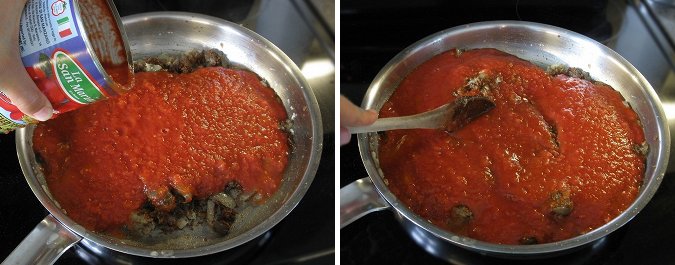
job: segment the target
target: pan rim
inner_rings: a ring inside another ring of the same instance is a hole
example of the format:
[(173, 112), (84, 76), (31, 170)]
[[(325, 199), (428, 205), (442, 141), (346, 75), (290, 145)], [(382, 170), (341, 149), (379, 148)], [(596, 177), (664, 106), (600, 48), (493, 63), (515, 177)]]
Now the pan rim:
[(256, 238), (271, 229), (288, 215), (298, 204), (309, 188), (317, 172), (323, 147), (323, 133), (321, 116), (316, 98), (314, 94), (297, 65), (282, 51), (269, 41), (258, 34), (242, 26), (216, 17), (188, 12), (159, 11), (143, 13), (123, 17), (122, 21), (124, 25), (138, 21), (157, 19), (173, 19), (187, 22), (221, 26), (229, 28), (254, 40), (270, 50), (278, 61), (284, 64), (289, 72), (281, 73), (292, 75), (300, 88), (302, 88), (303, 99), (307, 104), (307, 111), (310, 115), (312, 144), (303, 175), (295, 189), (286, 201), (267, 218), (245, 232), (231, 239), (213, 244), (187, 249), (165, 250), (150, 249), (127, 245), (120, 242), (114, 242), (109, 238), (87, 230), (64, 214), (45, 192), (35, 177), (29, 177), (33, 170), (30, 155), (34, 156), (32, 150), (32, 131), (35, 126), (30, 126), (16, 130), (16, 137), (17, 153), (23, 173), (32, 191), (44, 207), (61, 223), (69, 230), (90, 242), (122, 253), (151, 258), (186, 258), (207, 255), (227, 250), (238, 246)]
[[(414, 43), (403, 50), (387, 63), (372, 81), (360, 107), (378, 110), (376, 93), (384, 86), (383, 81), (404, 59), (426, 47), (434, 45), (441, 45), (445, 38), (463, 33), (468, 34), (481, 30), (498, 28), (503, 29), (511, 28), (536, 30), (549, 34), (573, 38), (579, 41), (590, 44), (608, 54), (620, 64), (631, 72), (644, 91), (658, 121), (656, 133), (660, 143), (656, 157), (656, 163), (646, 167), (653, 167), (654, 173), (648, 182), (641, 187), (641, 191), (632, 204), (618, 216), (609, 222), (583, 235), (560, 241), (549, 243), (533, 245), (505, 245), (485, 242), (468, 237), (461, 236), (439, 228), (429, 223), (423, 218), (413, 212), (388, 189), (376, 164), (372, 154), (370, 137), (375, 134), (358, 134), (359, 151), (365, 167), (380, 196), (406, 221), (410, 222), (436, 237), (455, 246), (496, 256), (526, 257), (534, 255), (559, 253), (577, 248), (604, 237), (627, 223), (650, 201), (660, 184), (666, 170), (670, 149), (670, 135), (664, 110), (656, 93), (647, 80), (625, 59), (609, 48), (587, 37), (569, 30), (545, 24), (522, 21), (498, 20), (473, 23), (450, 28), (430, 35)], [(441, 52), (437, 50), (435, 56)]]

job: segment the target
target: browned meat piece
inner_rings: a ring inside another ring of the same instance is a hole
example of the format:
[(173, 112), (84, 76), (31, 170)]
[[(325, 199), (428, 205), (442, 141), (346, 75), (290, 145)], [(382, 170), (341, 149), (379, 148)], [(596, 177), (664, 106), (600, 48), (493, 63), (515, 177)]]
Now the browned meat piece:
[(133, 213), (130, 217), (130, 224), (126, 227), (132, 234), (143, 237), (148, 235), (155, 229), (156, 225), (155, 221), (151, 215), (148, 211), (140, 211)]
[(238, 208), (245, 207), (246, 200), (243, 200), (242, 186), (238, 183), (233, 181), (226, 185), (224, 192), (219, 193), (212, 196), (207, 199), (195, 199), (187, 202), (177, 189), (163, 190), (155, 190), (147, 192), (149, 200), (143, 208), (130, 216), (130, 223), (125, 228), (130, 235), (144, 237), (149, 235), (155, 231), (171, 232), (180, 229), (206, 223), (215, 231), (224, 235), (229, 232), (236, 218)]
[(206, 66), (227, 66), (228, 62), (225, 54), (218, 50), (212, 49), (208, 50), (204, 50), (202, 53), (203, 59), (203, 65)]
[(176, 206), (176, 198), (170, 191), (168, 187), (161, 187), (157, 189), (150, 189), (146, 188), (145, 193), (152, 205), (159, 210), (167, 212), (172, 211)]
[(571, 199), (569, 191), (557, 191), (552, 193), (550, 199), (549, 205), (551, 213), (557, 218), (561, 218), (570, 215), (573, 210), (574, 206), (573, 202)]
[(494, 75), (488, 75), (485, 70), (480, 70), (477, 75), (466, 80), (463, 90), (455, 92), (456, 96), (465, 96), (478, 95), (489, 96), (491, 90), (499, 86), (499, 84), (503, 81), (501, 75), (498, 74)]
[(194, 51), (178, 56), (173, 56), (161, 55), (156, 57), (152, 57), (140, 60), (134, 62), (134, 68), (135, 72), (153, 72), (163, 70), (178, 73), (189, 73), (201, 67), (220, 66), (227, 66), (228, 62), (225, 54), (218, 50), (213, 49), (209, 50), (199, 51)]
[(236, 206), (233, 199), (224, 193), (218, 193), (210, 198), (207, 202), (207, 224), (213, 228), (217, 232), (223, 234), (229, 233), (229, 231), (236, 218), (236, 212), (234, 209)]
[(519, 243), (522, 245), (531, 245), (538, 244), (538, 241), (536, 237), (532, 236), (524, 236), (519, 239)]
[(126, 230), (132, 235), (144, 237), (149, 235), (154, 231), (158, 231), (171, 232), (177, 229), (182, 229), (187, 226), (199, 223), (199, 212), (206, 212), (205, 205), (201, 205), (197, 203), (179, 203), (173, 210), (169, 211), (161, 210), (148, 203), (142, 209), (134, 213), (130, 217), (130, 224), (126, 226)]
[(459, 204), (454, 206), (451, 210), (451, 212), (450, 217), (448, 221), (448, 225), (451, 227), (455, 227), (456, 228), (461, 227), (467, 224), (473, 219), (473, 215), (472, 211), (468, 208), (468, 206), (461, 204)]
[(634, 146), (634, 150), (639, 154), (643, 156), (646, 156), (648, 153), (649, 149), (649, 145), (645, 142), (642, 143), (642, 144)]
[(551, 136), (551, 141), (556, 148), (559, 148), (560, 145), (558, 141), (558, 134), (556, 125), (553, 123), (546, 121), (547, 130), (548, 130)]
[(212, 226), (215, 231), (224, 235), (228, 234), (236, 218), (236, 211), (233, 209), (225, 207), (221, 207), (219, 212), (217, 212), (216, 217)]
[(177, 181), (175, 177), (172, 181), (171, 185), (172, 191), (177, 198), (179, 198), (179, 202), (182, 203), (188, 203), (192, 201), (193, 199), (194, 187), (185, 184), (185, 182)]
[(578, 78), (586, 80), (593, 81), (588, 72), (582, 70), (582, 69), (574, 67), (570, 67), (565, 65), (554, 65), (549, 67), (546, 71), (548, 75), (554, 76), (562, 74), (567, 76), (572, 77)]
[(243, 187), (236, 181), (230, 181), (226, 186), (224, 190), (230, 197), (235, 198), (239, 197), (243, 190)]

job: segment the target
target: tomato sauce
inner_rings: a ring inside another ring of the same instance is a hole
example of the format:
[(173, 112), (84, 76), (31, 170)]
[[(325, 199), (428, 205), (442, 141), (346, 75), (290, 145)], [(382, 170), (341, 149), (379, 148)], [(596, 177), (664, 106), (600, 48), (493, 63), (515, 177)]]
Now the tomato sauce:
[(115, 231), (128, 222), (130, 214), (140, 208), (148, 198), (157, 206), (166, 206), (166, 211), (171, 210), (171, 206), (154, 200), (162, 199), (172, 188), (189, 201), (195, 198), (205, 198), (224, 189), (225, 185), (232, 180), (238, 181), (246, 192), (259, 192), (263, 199), (275, 192), (279, 185), (288, 160), (289, 148), (288, 135), (279, 127), (287, 118), (284, 107), (272, 89), (266, 87), (256, 75), (247, 71), (213, 67), (200, 69), (188, 74), (174, 74), (166, 72), (135, 73), (135, 84), (131, 92), (72, 112), (62, 114), (59, 118), (37, 125), (34, 137), (34, 148), (44, 161), (46, 179), (51, 193), (69, 217), (85, 227), (97, 231)]
[[(495, 108), (458, 131), (449, 134), (440, 130), (400, 130), (387, 132), (380, 141), (379, 161), (390, 190), (412, 210), (435, 225), (459, 234), (484, 241), (503, 244), (527, 244), (559, 241), (586, 233), (608, 222), (628, 208), (638, 194), (645, 168), (645, 155), (638, 149), (646, 141), (636, 113), (624, 103), (621, 95), (606, 85), (564, 75), (550, 75), (531, 63), (494, 49), (477, 49), (460, 53), (454, 50), (437, 55), (417, 68), (406, 77), (381, 110), (380, 117), (410, 115), (434, 109), (459, 96), (481, 94), (491, 97), (496, 104)], [(568, 215), (557, 215), (550, 210), (554, 194), (567, 197), (572, 207)], [(453, 208), (459, 205), (470, 208), (471, 214), (465, 223), (453, 221)]]

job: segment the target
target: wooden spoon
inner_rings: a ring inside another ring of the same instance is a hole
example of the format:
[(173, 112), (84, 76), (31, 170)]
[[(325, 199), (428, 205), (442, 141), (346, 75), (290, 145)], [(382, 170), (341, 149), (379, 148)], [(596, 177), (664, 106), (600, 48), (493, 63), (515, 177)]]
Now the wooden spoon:
[(458, 130), (476, 118), (489, 111), (495, 107), (494, 102), (488, 98), (483, 96), (464, 96), (430, 111), (425, 112), (414, 115), (379, 119), (373, 124), (366, 126), (348, 128), (351, 133), (362, 133), (382, 131), (402, 129), (442, 129), (449, 133)]

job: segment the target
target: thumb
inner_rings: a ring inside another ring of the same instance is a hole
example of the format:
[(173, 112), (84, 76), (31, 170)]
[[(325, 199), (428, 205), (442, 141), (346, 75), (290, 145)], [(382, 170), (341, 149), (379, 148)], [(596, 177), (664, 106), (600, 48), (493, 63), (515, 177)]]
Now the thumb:
[(43, 121), (50, 119), (53, 113), (53, 109), (50, 103), (44, 94), (38, 89), (33, 81), (32, 81), (23, 67), (17, 67), (15, 64), (14, 67), (11, 66), (0, 74), (0, 91), (4, 93), (15, 106), (22, 112), (38, 120)]
[(3, 16), (0, 16), (0, 22), (3, 26), (0, 29), (0, 66), (2, 69), (0, 72), (0, 89), (18, 109), (25, 114), (42, 121), (49, 119), (53, 113), (53, 108), (45, 95), (40, 92), (28, 74), (22, 63), (19, 53), (19, 22), (26, 0), (19, 1), (1, 1), (4, 11)]
[(370, 110), (365, 110), (355, 105), (345, 97), (341, 95), (340, 98), (340, 124), (345, 127), (362, 126), (372, 124), (376, 120), (378, 116), (377, 112)]

